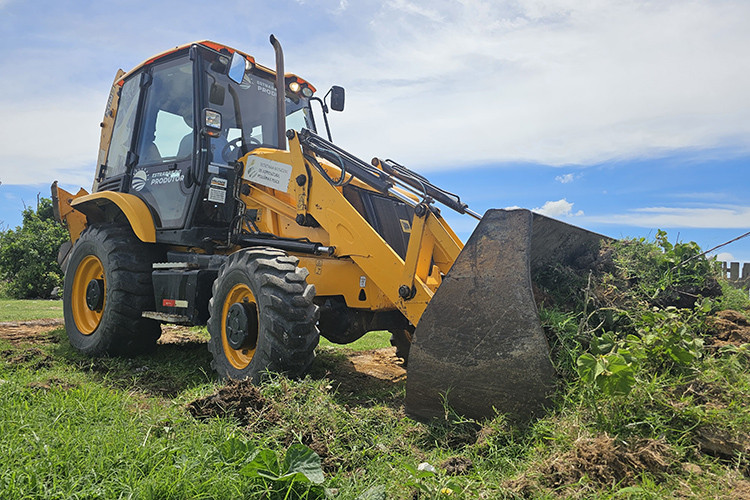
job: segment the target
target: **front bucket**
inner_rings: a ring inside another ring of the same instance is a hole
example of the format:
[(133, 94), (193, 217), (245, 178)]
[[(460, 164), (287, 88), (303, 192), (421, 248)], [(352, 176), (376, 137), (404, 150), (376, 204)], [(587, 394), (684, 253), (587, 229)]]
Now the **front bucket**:
[(444, 415), (446, 405), (461, 415), (479, 419), (504, 413), (515, 419), (527, 419), (540, 412), (554, 389), (556, 375), (549, 356), (549, 347), (539, 320), (531, 282), (531, 268), (570, 260), (598, 250), (603, 236), (524, 210), (488, 210), (484, 216), (430, 302), (417, 327), (410, 350), (407, 382), (406, 411), (416, 418), (427, 419)]

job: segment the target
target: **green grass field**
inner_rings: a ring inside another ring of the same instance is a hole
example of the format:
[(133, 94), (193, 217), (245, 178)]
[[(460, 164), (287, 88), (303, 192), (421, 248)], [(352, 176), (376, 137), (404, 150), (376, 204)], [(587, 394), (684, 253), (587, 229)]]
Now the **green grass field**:
[(386, 331), (376, 331), (372, 332), (369, 332), (359, 339), (349, 344), (340, 345), (332, 343), (321, 337), (319, 345), (323, 347), (334, 348), (357, 351), (382, 348), (390, 346), (390, 333)]
[[(691, 368), (640, 377), (630, 393), (607, 395), (572, 378), (560, 384), (554, 403), (545, 416), (527, 424), (515, 424), (501, 415), (485, 421), (467, 420), (446, 409), (445, 419), (427, 424), (409, 419), (403, 412), (404, 380), (384, 380), (352, 372), (348, 356), (351, 351), (389, 346), (388, 332), (372, 332), (350, 346), (335, 346), (323, 340), (310, 375), (300, 382), (277, 376), (257, 389), (219, 383), (213, 374), (203, 329), (183, 330), (179, 341), (159, 344), (154, 354), (127, 359), (82, 357), (69, 346), (63, 328), (30, 330), (26, 336), (0, 334), (0, 499), (54, 498), (225, 499), (248, 498), (433, 499), (442, 498), (748, 498), (750, 466), (745, 448), (750, 451), (750, 352), (746, 347), (707, 351)], [(2, 322), (61, 317), (61, 302), (4, 300), (0, 304)], [(579, 323), (552, 311), (543, 311), (545, 325), (559, 336)], [(302, 449), (316, 452), (313, 458), (299, 459)], [(208, 415), (194, 416), (195, 408), (209, 408)]]
[(17, 321), (24, 321), (42, 319), (58, 319), (63, 317), (62, 304), (62, 300), (20, 300), (4, 299), (0, 298), (0, 322)]

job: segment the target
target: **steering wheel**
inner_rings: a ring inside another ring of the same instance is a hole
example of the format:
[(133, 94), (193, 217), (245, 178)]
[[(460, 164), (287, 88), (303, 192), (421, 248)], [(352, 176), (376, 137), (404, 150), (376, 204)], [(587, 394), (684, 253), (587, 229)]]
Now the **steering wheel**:
[(247, 148), (247, 144), (253, 144), (256, 147), (261, 146), (262, 143), (256, 139), (252, 137), (247, 138), (247, 143), (246, 143), (244, 138), (241, 136), (230, 141), (222, 148), (221, 153), (222, 158), (228, 163), (237, 160), (239, 156), (238, 152), (246, 151), (252, 148)]

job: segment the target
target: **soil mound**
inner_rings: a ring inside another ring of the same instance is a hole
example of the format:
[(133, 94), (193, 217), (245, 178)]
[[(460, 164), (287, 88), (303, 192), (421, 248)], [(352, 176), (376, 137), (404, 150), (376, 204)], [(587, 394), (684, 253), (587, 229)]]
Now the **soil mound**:
[(563, 454), (551, 457), (540, 469), (541, 475), (535, 480), (527, 476), (516, 480), (508, 485), (513, 490), (528, 494), (535, 490), (535, 482), (543, 487), (556, 489), (577, 484), (584, 477), (599, 486), (611, 486), (617, 484), (624, 486), (636, 485), (639, 474), (646, 472), (658, 478), (668, 472), (674, 461), (673, 455), (670, 448), (663, 440), (641, 439), (628, 443), (617, 441), (606, 435), (593, 438), (579, 438), (571, 450)]
[(445, 471), (446, 474), (452, 476), (461, 475), (465, 475), (469, 473), (473, 467), (473, 462), (468, 457), (458, 456), (453, 456), (445, 460), (439, 464), (439, 468)]
[(727, 345), (733, 345), (738, 346), (746, 343), (750, 343), (750, 322), (747, 317), (738, 311), (730, 310), (720, 311), (707, 322), (714, 340), (713, 345), (720, 347)]
[(227, 386), (208, 396), (195, 400), (187, 405), (187, 409), (195, 418), (202, 419), (215, 417), (234, 418), (242, 425), (254, 428), (264, 428), (279, 420), (279, 416), (270, 403), (249, 380), (229, 382)]

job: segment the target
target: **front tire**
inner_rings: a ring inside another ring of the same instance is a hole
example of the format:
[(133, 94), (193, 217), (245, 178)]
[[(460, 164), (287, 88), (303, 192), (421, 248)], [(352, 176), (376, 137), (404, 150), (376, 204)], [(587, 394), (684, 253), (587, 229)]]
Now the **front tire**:
[(317, 328), (318, 308), (313, 302), (315, 287), (306, 282), (308, 270), (297, 267), (298, 259), (276, 249), (266, 248), (252, 248), (238, 251), (231, 255), (222, 266), (214, 283), (209, 306), (210, 315), (208, 329), (211, 336), (208, 347), (213, 356), (212, 366), (222, 378), (240, 380), (249, 378), (254, 382), (260, 382), (267, 371), (284, 373), (292, 377), (299, 377), (307, 372), (314, 359), (314, 350), (318, 343), (319, 333)]
[(108, 355), (134, 355), (150, 351), (154, 348), (161, 333), (159, 322), (141, 317), (142, 311), (154, 309), (154, 295), (151, 277), (152, 265), (158, 254), (156, 247), (139, 241), (128, 226), (94, 224), (85, 229), (71, 250), (65, 274), (63, 304), (66, 331), (72, 346), (82, 353), (95, 356)]

